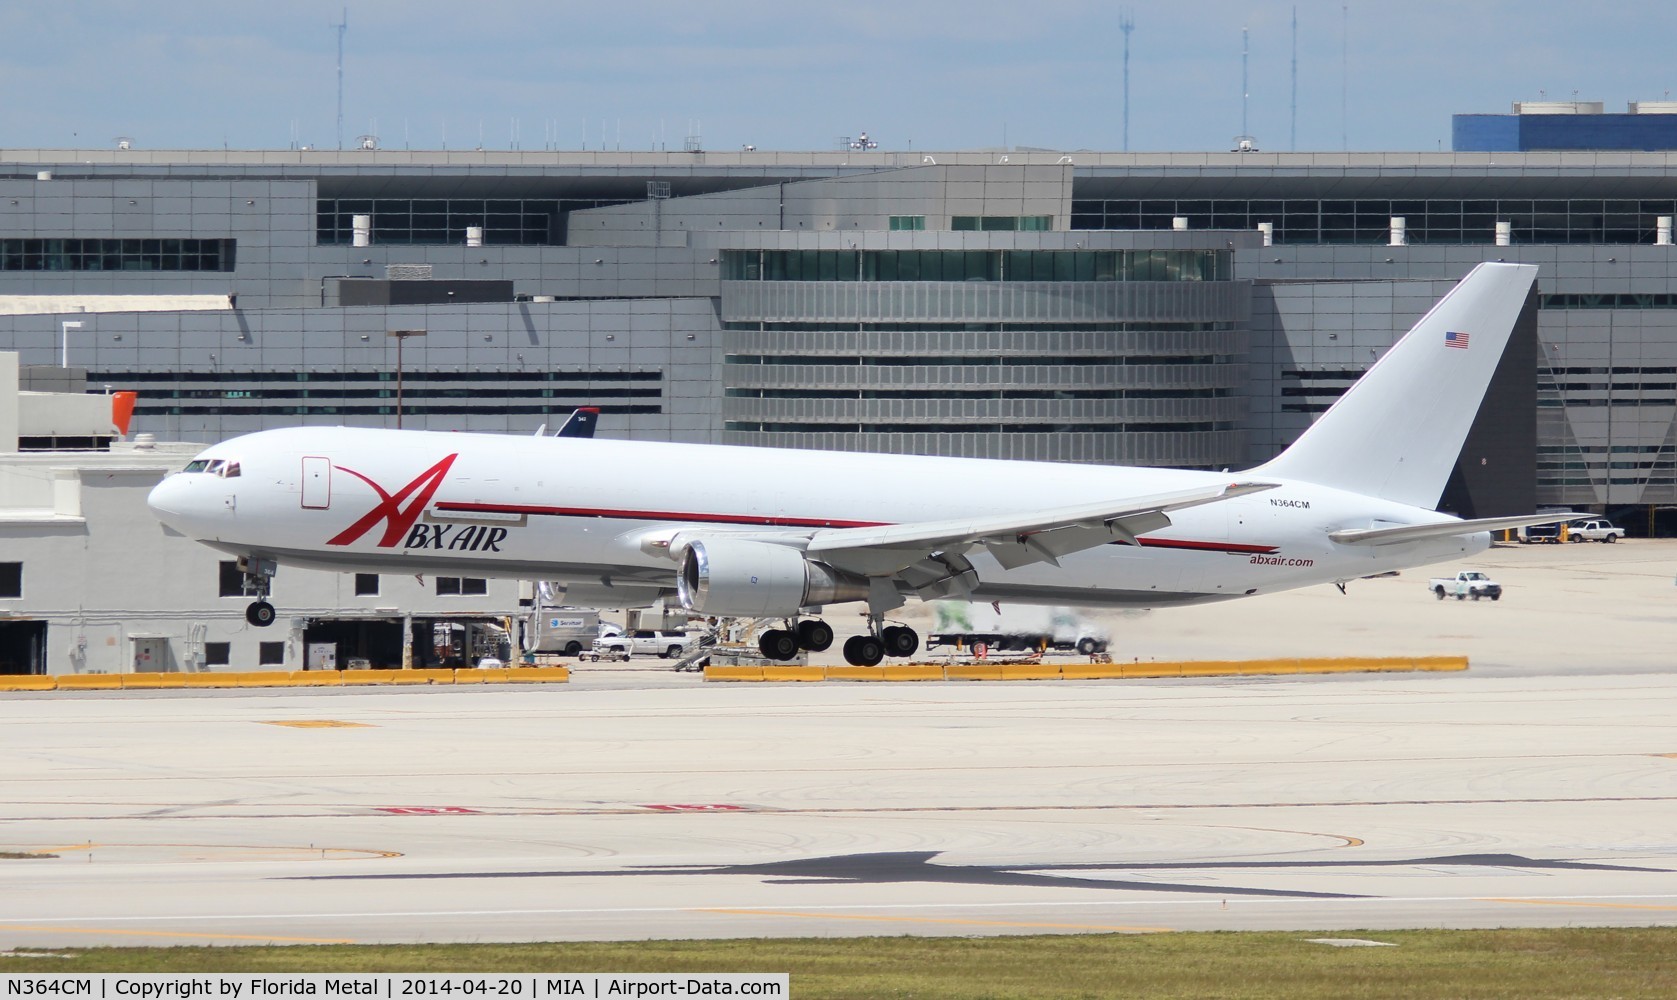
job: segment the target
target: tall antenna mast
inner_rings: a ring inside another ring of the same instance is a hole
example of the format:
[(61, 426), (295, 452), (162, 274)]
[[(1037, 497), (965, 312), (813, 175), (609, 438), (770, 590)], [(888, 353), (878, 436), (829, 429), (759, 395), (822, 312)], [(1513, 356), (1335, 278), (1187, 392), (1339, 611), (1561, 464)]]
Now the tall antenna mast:
[(1348, 151), (1348, 40), (1348, 5), (1342, 5), (1342, 150)]
[(1249, 28), (1243, 25), (1242, 30), (1242, 112), (1241, 137), (1251, 136), (1248, 126), (1249, 87), (1248, 82), (1249, 44)]
[(1295, 4), (1292, 8), (1291, 29), (1291, 102), (1289, 147), (1290, 151), (1296, 151), (1297, 95), (1297, 77), (1298, 73), (1297, 46), (1297, 8)]
[(343, 104), (344, 82), (344, 39), (347, 28), (347, 7), (343, 7), (342, 19), (339, 23), (330, 26), (337, 28), (337, 148), (341, 151), (343, 147), (343, 131), (344, 119)]
[(1129, 66), (1130, 56), (1130, 38), (1135, 26), (1133, 13), (1127, 9), (1120, 12), (1119, 27), (1124, 36), (1123, 57), (1123, 151), (1129, 152), (1130, 82)]

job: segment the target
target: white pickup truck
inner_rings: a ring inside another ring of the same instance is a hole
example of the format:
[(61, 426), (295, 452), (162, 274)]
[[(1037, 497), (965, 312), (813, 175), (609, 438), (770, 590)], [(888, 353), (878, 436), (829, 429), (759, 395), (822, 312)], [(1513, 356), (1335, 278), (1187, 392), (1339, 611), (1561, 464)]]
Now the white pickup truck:
[(1428, 588), (1438, 600), (1443, 600), (1448, 596), (1453, 596), (1459, 601), (1470, 597), (1476, 601), (1484, 597), (1494, 601), (1499, 599), (1502, 593), (1501, 585), (1492, 581), (1484, 572), (1467, 570), (1458, 572), (1453, 578), (1434, 578), (1428, 581)]
[(680, 632), (645, 629), (636, 629), (626, 634), (599, 638), (592, 647), (595, 658), (602, 656), (613, 658), (620, 656), (626, 659), (630, 655), (656, 655), (666, 658), (678, 658), (685, 654), (690, 646), (698, 641), (698, 635)]
[(1596, 541), (1606, 543), (1613, 543), (1626, 535), (1625, 529), (1616, 526), (1606, 519), (1588, 519), (1572, 523), (1568, 526), (1567, 537), (1573, 542)]

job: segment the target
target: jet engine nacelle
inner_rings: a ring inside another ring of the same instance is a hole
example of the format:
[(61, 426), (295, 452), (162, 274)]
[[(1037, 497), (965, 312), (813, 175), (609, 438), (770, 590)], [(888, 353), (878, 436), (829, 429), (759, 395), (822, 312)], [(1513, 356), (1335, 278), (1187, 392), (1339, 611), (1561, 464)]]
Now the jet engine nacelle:
[(869, 589), (866, 579), (808, 560), (800, 550), (784, 545), (755, 541), (707, 538), (687, 545), (677, 586), (682, 607), (701, 614), (748, 617), (776, 617), (796, 615), (804, 607), (866, 599)]

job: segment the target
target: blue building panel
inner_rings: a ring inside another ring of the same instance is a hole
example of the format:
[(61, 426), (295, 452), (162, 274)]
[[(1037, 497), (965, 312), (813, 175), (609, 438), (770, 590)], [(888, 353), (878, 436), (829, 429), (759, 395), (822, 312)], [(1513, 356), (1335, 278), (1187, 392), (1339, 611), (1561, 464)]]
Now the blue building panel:
[(1482, 115), (1453, 115), (1452, 128), (1453, 150), (1463, 152), (1519, 152), (1553, 150), (1613, 150), (1658, 151), (1677, 150), (1677, 114), (1572, 114)]

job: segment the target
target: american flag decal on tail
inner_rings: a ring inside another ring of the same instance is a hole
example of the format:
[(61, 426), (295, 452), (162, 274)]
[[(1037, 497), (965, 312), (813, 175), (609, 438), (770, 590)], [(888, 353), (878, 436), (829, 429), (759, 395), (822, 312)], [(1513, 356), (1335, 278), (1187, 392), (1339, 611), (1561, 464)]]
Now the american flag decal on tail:
[(1469, 348), (1469, 334), (1465, 332), (1447, 331), (1445, 337), (1445, 343), (1447, 347), (1465, 349)]

